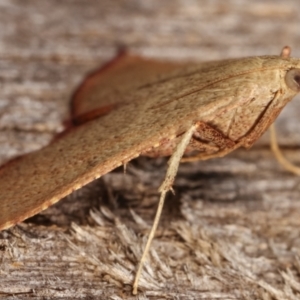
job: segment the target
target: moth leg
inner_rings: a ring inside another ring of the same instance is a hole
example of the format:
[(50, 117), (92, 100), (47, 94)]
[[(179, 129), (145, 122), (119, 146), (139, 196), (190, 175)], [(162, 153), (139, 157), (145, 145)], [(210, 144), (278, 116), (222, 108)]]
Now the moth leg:
[[(271, 149), (275, 157), (280, 164), (287, 170), (295, 174), (296, 175), (300, 175), (300, 168), (293, 164), (288, 161), (283, 155), (279, 147), (277, 140), (276, 133), (276, 129), (274, 123), (270, 125), (270, 141)], [(289, 58), (291, 53), (291, 49), (289, 46), (285, 46), (282, 50), (280, 56), (283, 58)]]
[(283, 155), (280, 149), (278, 144), (276, 135), (276, 131), (274, 123), (270, 126), (270, 139), (271, 149), (273, 152), (278, 162), (287, 170), (295, 174), (296, 175), (300, 175), (300, 168), (293, 164), (288, 161)]
[[(182, 158), (181, 162), (188, 162), (208, 159), (216, 156), (216, 152), (219, 152), (228, 149), (232, 149), (235, 147), (236, 143), (227, 137), (219, 131), (212, 127), (208, 124), (203, 122), (197, 122), (197, 130), (194, 134), (194, 138), (192, 140), (195, 150), (197, 150), (197, 142), (199, 145), (199, 149), (203, 148), (203, 146), (207, 145), (206, 148), (207, 151), (200, 153), (194, 156)], [(198, 141), (197, 138), (201, 140), (206, 141), (204, 142)]]
[(167, 192), (172, 189), (172, 185), (175, 177), (182, 157), (198, 125), (197, 124), (192, 126), (189, 130), (184, 133), (181, 140), (176, 147), (173, 153), (168, 162), (168, 167), (165, 178), (159, 189), (160, 194), (161, 193), (156, 214), (154, 220), (151, 230), (149, 234), (147, 242), (138, 266), (133, 285), (133, 289), (132, 293), (135, 295), (137, 294), (138, 284), (141, 273), (147, 256), (150, 249), (150, 246), (153, 239), (159, 222), (163, 207), (165, 198)]

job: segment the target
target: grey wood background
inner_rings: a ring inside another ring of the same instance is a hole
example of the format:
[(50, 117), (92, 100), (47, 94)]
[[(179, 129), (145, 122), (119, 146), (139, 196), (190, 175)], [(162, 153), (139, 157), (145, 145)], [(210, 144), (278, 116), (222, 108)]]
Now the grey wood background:
[[(7, 299), (73, 299), (77, 298), (98, 299), (300, 299), (300, 240), (299, 231), (300, 219), (299, 178), (283, 170), (277, 163), (268, 148), (267, 133), (251, 151), (240, 150), (222, 159), (181, 165), (174, 187), (176, 195), (169, 195), (149, 260), (141, 281), (141, 292), (136, 298), (130, 293), (133, 274), (155, 212), (158, 198), (157, 189), (165, 174), (167, 160), (140, 158), (129, 164), (126, 175), (121, 168), (106, 175), (29, 220), (0, 233), (0, 297)], [(285, 44), (293, 48), (293, 56), (300, 57), (300, 8), (297, 0), (276, 1), (216, 0), (212, 1), (182, 0), (112, 0), (92, 1), (0, 0), (0, 162), (4, 163), (11, 157), (35, 150), (47, 144), (55, 134), (63, 129), (63, 121), (68, 118), (68, 103), (72, 92), (87, 72), (112, 58), (120, 46), (125, 46), (132, 52), (159, 59), (196, 61), (278, 53)], [(288, 105), (278, 120), (279, 140), (290, 160), (300, 165), (299, 150), (300, 143), (299, 122), (300, 102), (298, 98)]]

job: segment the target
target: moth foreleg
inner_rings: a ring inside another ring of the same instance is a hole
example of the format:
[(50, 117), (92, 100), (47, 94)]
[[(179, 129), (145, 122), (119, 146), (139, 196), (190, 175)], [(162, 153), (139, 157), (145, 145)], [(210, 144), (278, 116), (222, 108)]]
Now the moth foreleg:
[(278, 162), (287, 170), (291, 172), (296, 175), (300, 175), (300, 168), (293, 164), (288, 161), (283, 155), (278, 145), (275, 126), (273, 123), (270, 127), (270, 139), (271, 149), (273, 152)]

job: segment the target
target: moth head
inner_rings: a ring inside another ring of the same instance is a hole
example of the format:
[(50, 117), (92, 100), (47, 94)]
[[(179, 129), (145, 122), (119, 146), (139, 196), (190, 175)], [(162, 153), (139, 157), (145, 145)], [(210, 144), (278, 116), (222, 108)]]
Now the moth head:
[(296, 68), (288, 70), (285, 76), (285, 81), (288, 87), (294, 91), (296, 92), (300, 92), (300, 69)]

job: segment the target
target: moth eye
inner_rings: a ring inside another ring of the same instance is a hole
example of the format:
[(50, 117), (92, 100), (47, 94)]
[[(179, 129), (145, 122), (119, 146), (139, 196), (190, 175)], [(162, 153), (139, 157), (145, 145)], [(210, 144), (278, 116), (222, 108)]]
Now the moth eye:
[(285, 80), (286, 83), (289, 88), (295, 91), (300, 92), (300, 69), (291, 69), (286, 73)]

